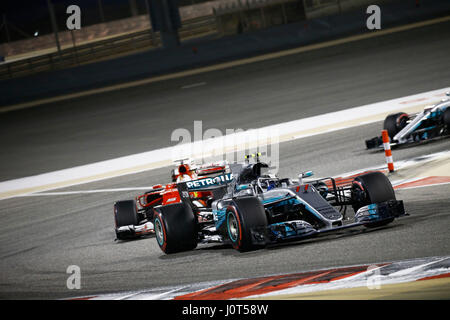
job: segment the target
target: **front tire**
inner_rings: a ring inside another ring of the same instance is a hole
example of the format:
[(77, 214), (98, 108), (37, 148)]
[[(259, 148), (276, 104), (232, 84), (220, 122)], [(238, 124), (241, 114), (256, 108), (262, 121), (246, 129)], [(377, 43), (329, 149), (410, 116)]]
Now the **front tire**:
[[(114, 204), (114, 214), (116, 229), (123, 226), (134, 225), (138, 225), (139, 221), (138, 214), (136, 208), (136, 204), (134, 200), (126, 200), (124, 201), (119, 201)], [(121, 240), (126, 239), (116, 232), (117, 239)]]
[[(382, 172), (372, 172), (367, 174), (362, 175), (355, 178), (352, 184), (352, 192), (353, 208), (355, 213), (362, 207), (374, 203), (379, 203), (391, 200), (396, 200), (394, 189), (388, 178)], [(394, 218), (375, 222), (363, 225), (369, 228), (383, 226), (392, 222)]]
[(167, 254), (191, 250), (195, 249), (197, 245), (197, 239), (196, 232), (197, 226), (195, 217), (190, 206), (184, 203), (178, 203), (155, 208), (154, 222), (155, 234), (157, 242), (161, 250)]
[(234, 199), (233, 203), (228, 206), (226, 212), (226, 232), (228, 237), (232, 244), (233, 248), (241, 252), (249, 251), (259, 249), (265, 247), (266, 243), (266, 238), (265, 234), (267, 226), (267, 219), (264, 208), (258, 198), (254, 197), (244, 197), (240, 198)]
[(388, 115), (385, 119), (383, 126), (384, 129), (388, 131), (388, 134), (391, 140), (393, 139), (395, 135), (403, 129), (407, 124), (408, 114), (407, 114), (403, 112), (402, 112), (394, 114)]

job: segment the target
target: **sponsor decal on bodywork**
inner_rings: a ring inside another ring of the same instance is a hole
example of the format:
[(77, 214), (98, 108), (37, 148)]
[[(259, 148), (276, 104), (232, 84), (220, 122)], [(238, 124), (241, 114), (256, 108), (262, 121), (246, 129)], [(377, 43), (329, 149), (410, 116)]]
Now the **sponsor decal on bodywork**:
[(188, 189), (193, 190), (191, 189), (196, 189), (215, 186), (224, 184), (228, 183), (232, 181), (233, 177), (232, 173), (228, 173), (223, 175), (212, 178), (210, 177), (186, 182), (186, 185)]

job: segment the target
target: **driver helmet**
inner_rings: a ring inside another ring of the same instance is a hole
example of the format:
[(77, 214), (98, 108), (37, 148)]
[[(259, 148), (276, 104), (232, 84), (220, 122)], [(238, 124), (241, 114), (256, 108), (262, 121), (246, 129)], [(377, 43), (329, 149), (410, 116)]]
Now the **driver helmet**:
[(267, 185), (267, 191), (268, 191), (275, 188), (276, 186), (275, 182), (272, 180), (270, 180)]

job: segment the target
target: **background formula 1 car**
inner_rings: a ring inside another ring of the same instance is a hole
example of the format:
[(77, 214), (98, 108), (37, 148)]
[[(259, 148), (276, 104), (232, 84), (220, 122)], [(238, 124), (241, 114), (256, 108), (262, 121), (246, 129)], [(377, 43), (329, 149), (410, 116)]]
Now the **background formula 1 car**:
[[(266, 173), (268, 165), (258, 161), (253, 164), (246, 163), (230, 165), (232, 173), (212, 178), (209, 184), (199, 180), (178, 183), (177, 188), (181, 202), (153, 207), (156, 239), (162, 251), (168, 253), (192, 250), (200, 243), (208, 243), (217, 242), (230, 244), (239, 251), (246, 251), (261, 248), (271, 243), (305, 238), (329, 232), (357, 226), (378, 227), (390, 223), (397, 217), (405, 215), (403, 202), (396, 199), (391, 183), (385, 175), (380, 172), (373, 172), (356, 177), (349, 186), (337, 187), (334, 179), (326, 178), (304, 183), (302, 179), (310, 174), (300, 174), (298, 183), (288, 178), (281, 179)], [(196, 205), (196, 196), (209, 191), (212, 198), (205, 207)], [(347, 206), (352, 206), (355, 214), (352, 222), (345, 219)]]
[(224, 173), (227, 171), (227, 161), (221, 161), (199, 165), (194, 164), (193, 162), (188, 159), (181, 159), (174, 162), (179, 162), (179, 166), (171, 171), (172, 182), (187, 180), (197, 179), (199, 177), (209, 176)]
[[(145, 193), (137, 196), (132, 200), (119, 201), (114, 204), (114, 211), (115, 231), (117, 239), (121, 240), (137, 238), (144, 235), (154, 234), (154, 227), (153, 222), (154, 212), (153, 207), (163, 205), (169, 205), (174, 203), (178, 203), (181, 201), (176, 182), (165, 185), (154, 185)], [(171, 172), (172, 180), (180, 182), (195, 179), (199, 177), (211, 177), (228, 172), (229, 170), (227, 163), (223, 161), (221, 162), (211, 163), (198, 166), (186, 163), (186, 159), (178, 161), (181, 163)], [(205, 207), (209, 205), (212, 198), (211, 192), (196, 192), (195, 196), (196, 198), (195, 205), (199, 207)], [(201, 214), (198, 218), (201, 219)]]
[[(409, 114), (402, 112), (388, 115), (385, 120), (383, 128), (387, 131), (393, 146), (398, 145), (422, 141), (432, 139), (441, 136), (445, 136), (450, 134), (450, 100), (447, 98), (433, 106), (427, 107), (421, 112), (417, 114)], [(365, 141), (367, 149), (380, 148), (384, 145), (381, 137), (376, 137)], [(449, 96), (450, 96), (450, 93), (445, 93)]]

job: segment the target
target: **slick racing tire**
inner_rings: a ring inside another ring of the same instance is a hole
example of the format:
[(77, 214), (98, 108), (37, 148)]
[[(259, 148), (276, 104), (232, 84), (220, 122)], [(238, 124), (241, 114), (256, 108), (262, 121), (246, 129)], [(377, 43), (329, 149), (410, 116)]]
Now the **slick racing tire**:
[(403, 129), (406, 125), (406, 120), (408, 119), (408, 115), (403, 112), (389, 115), (385, 118), (383, 128), (388, 131), (388, 134), (391, 140), (392, 140), (395, 135)]
[[(352, 184), (352, 192), (353, 208), (356, 213), (359, 208), (374, 203), (378, 203), (396, 199), (394, 190), (388, 178), (382, 172), (374, 172), (362, 175), (355, 178)], [(366, 224), (363, 226), (370, 227), (377, 227), (389, 224), (395, 219), (394, 218), (389, 219), (372, 223)]]
[(447, 132), (450, 133), (450, 107), (447, 107), (444, 112), (443, 115), (443, 121), (447, 129)]
[(259, 199), (255, 197), (243, 197), (234, 199), (233, 203), (228, 206), (226, 210), (226, 230), (227, 236), (231, 242), (233, 248), (241, 252), (249, 251), (263, 248), (266, 244), (266, 238), (265, 234), (267, 226), (267, 219), (264, 208)]
[(176, 203), (155, 208), (154, 224), (156, 240), (162, 251), (167, 254), (191, 250), (195, 249), (197, 245), (197, 238), (196, 233), (197, 227), (196, 222), (196, 218), (190, 206), (184, 203)]
[[(117, 228), (124, 226), (133, 225), (137, 225), (139, 222), (138, 214), (136, 208), (136, 204), (134, 200), (127, 200), (123, 201), (119, 201), (114, 204), (114, 215), (116, 227)], [(120, 234), (116, 233), (117, 239), (121, 240), (122, 238)]]

